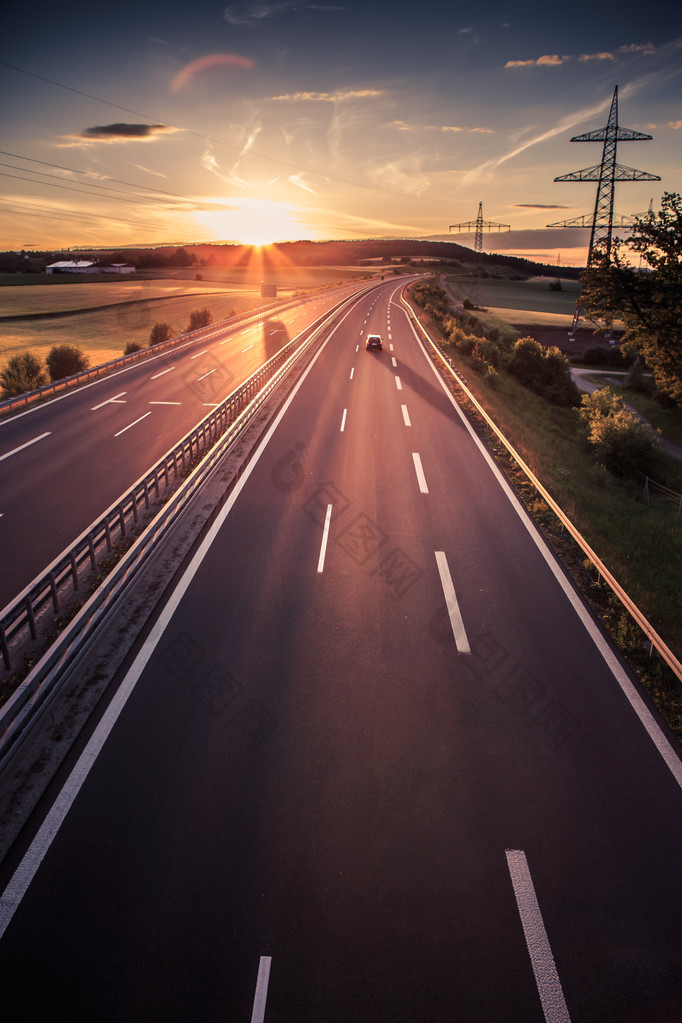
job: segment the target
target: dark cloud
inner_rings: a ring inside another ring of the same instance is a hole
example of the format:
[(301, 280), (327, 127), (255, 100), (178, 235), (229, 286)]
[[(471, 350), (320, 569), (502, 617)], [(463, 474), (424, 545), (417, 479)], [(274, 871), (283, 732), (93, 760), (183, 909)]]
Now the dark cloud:
[(515, 204), (515, 208), (542, 209), (567, 209), (572, 208), (564, 205), (548, 204), (524, 203), (526, 204)]
[(147, 139), (164, 132), (173, 131), (169, 126), (161, 124), (138, 124), (115, 123), (107, 125), (88, 127), (80, 134), (83, 139)]

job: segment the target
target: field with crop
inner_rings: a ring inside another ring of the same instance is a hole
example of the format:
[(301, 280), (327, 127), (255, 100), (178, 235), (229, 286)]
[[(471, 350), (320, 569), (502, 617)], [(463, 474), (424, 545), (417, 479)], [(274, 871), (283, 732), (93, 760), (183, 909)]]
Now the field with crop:
[(63, 275), (39, 275), (6, 276), (0, 279), (0, 370), (12, 356), (30, 351), (42, 360), (54, 344), (74, 344), (85, 352), (93, 366), (120, 356), (128, 342), (147, 344), (151, 328), (156, 321), (167, 321), (177, 335), (187, 326), (190, 310), (208, 305), (215, 321), (272, 302), (261, 297), (261, 280), (277, 284), (280, 299), (361, 276), (358, 270), (338, 268), (269, 268), (247, 266), (236, 268), (205, 268), (202, 281), (196, 281), (196, 269), (174, 270), (136, 275), (135, 279), (98, 276), (86, 279)]
[[(575, 308), (579, 285), (577, 281), (562, 279), (562, 291), (551, 291), (549, 285), (556, 279), (544, 277), (535, 277), (520, 281), (488, 279), (481, 279), (481, 305), (506, 322), (513, 324), (531, 324), (550, 327), (570, 327)], [(448, 275), (448, 283), (452, 292), (463, 298), (471, 291), (471, 278)]]

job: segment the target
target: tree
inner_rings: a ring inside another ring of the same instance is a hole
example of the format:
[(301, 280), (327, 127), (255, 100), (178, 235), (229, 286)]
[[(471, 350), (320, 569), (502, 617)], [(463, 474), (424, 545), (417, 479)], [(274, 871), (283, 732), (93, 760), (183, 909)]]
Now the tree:
[(82, 350), (69, 344), (54, 345), (49, 351), (46, 362), (50, 380), (55, 381), (75, 374), (87, 368), (89, 364), (89, 360)]
[[(640, 354), (652, 371), (659, 391), (677, 404), (682, 404), (682, 343), (680, 317), (682, 305), (682, 194), (665, 192), (660, 211), (637, 219), (629, 240), (615, 239), (612, 245), (610, 261), (604, 250), (597, 250), (593, 264), (583, 273), (581, 301), (586, 312), (609, 327), (618, 319), (625, 327), (622, 344), (629, 351)], [(641, 257), (642, 267), (636, 266), (629, 260), (632, 253)]]
[(518, 339), (514, 345), (507, 367), (509, 373), (517, 378), (524, 386), (559, 406), (575, 406), (579, 404), (579, 392), (571, 376), (569, 363), (565, 355), (556, 347), (545, 348), (532, 337)]
[(213, 318), (211, 310), (207, 307), (193, 309), (190, 314), (189, 324), (187, 330), (190, 332), (209, 325), (212, 321)]
[(165, 342), (173, 336), (173, 331), (171, 326), (166, 322), (156, 322), (150, 331), (149, 344), (151, 346)]
[(14, 397), (42, 386), (48, 382), (46, 373), (40, 361), (31, 353), (25, 353), (11, 357), (6, 367), (0, 373), (0, 395), (5, 399)]
[(581, 397), (580, 419), (587, 432), (587, 439), (595, 460), (613, 474), (622, 477), (636, 477), (641, 473), (647, 474), (655, 467), (657, 437), (652, 428), (633, 411), (627, 408), (622, 397), (605, 387)]

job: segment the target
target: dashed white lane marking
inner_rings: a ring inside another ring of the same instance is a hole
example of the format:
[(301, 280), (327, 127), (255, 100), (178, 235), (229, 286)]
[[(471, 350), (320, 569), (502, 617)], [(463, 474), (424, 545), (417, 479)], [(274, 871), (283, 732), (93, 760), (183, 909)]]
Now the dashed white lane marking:
[(122, 396), (128, 392), (120, 392), (119, 394), (91, 408), (91, 412), (97, 410), (111, 403), (126, 403), (125, 401), (121, 401)]
[(398, 390), (402, 390), (402, 384), (399, 376), (395, 376), (396, 385)]
[(350, 374), (350, 378), (352, 381), (354, 374), (354, 368), (352, 368)]
[(209, 350), (204, 350), (200, 352), (195, 354), (190, 357), (191, 360), (195, 359), (208, 353)]
[(508, 850), (506, 852), (507, 862), (528, 949), (545, 1018), (546, 1023), (571, 1023), (563, 992), (537, 899), (525, 854), (522, 850)]
[(420, 492), (425, 494), (429, 493), (420, 456), (418, 452), (413, 452), (412, 456), (419, 486)]
[(468, 654), (470, 653), (470, 648), (450, 572), (445, 553), (441, 551), (436, 551), (435, 555), (441, 582), (446, 602), (446, 606), (458, 652)]
[(341, 424), (340, 428), (340, 432), (344, 432), (345, 428), (347, 413), (347, 409), (344, 409), (343, 412)]
[(389, 350), (392, 351), (394, 351), (394, 347), (393, 344), (390, 344), (389, 346)]
[(407, 426), (411, 426), (411, 422), (406, 404), (402, 404), (401, 407), (404, 423)]
[(116, 433), (113, 437), (117, 437), (124, 433), (135, 425), (140, 422), (151, 414), (151, 412), (147, 412), (124, 428)]
[(10, 451), (0, 456), (0, 462), (23, 450), (46, 437), (51, 435), (51, 432), (46, 432), (22, 444)]
[(248, 346), (244, 349), (242, 350), (242, 354), (248, 351), (254, 347), (255, 347), (255, 343)]
[(356, 346), (356, 353), (359, 352), (359, 346), (360, 348), (359, 344), (357, 345)]
[(206, 378), (216, 371), (217, 367), (214, 367), (214, 368), (198, 378), (197, 377), (197, 382), (199, 382)]
[(152, 376), (150, 379), (153, 380), (157, 379), (172, 371), (177, 367), (172, 366)]
[(393, 355), (391, 360), (392, 362), (392, 366), (395, 368), (397, 368), (397, 361)]
[(332, 510), (332, 504), (328, 504), (327, 508), (320, 551), (318, 560), (317, 573), (320, 574), (323, 572), (329, 533)]
[(251, 1019), (251, 1023), (263, 1023), (266, 1005), (271, 965), (271, 956), (261, 956), (259, 966), (256, 989), (254, 999)]

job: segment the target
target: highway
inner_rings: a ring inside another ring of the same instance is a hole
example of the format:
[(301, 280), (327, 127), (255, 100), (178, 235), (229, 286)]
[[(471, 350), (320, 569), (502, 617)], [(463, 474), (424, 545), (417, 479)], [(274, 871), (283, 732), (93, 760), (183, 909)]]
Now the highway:
[(10, 601), (217, 404), (339, 298), (340, 292), (321, 293), (314, 301), (270, 315), (262, 322), (220, 330), (205, 343), (183, 345), (70, 391), (0, 422), (0, 609)]
[[(407, 319), (395, 284), (388, 283), (347, 313), (293, 392), (204, 540), (182, 572), (90, 727), (0, 869), (0, 978), (4, 1016), (32, 1022), (63, 1014), (72, 1021), (245, 1021), (275, 1023), (678, 1023), (682, 1016), (682, 765), (608, 643), (442, 386)], [(383, 334), (383, 352), (364, 351), (367, 332)]]

